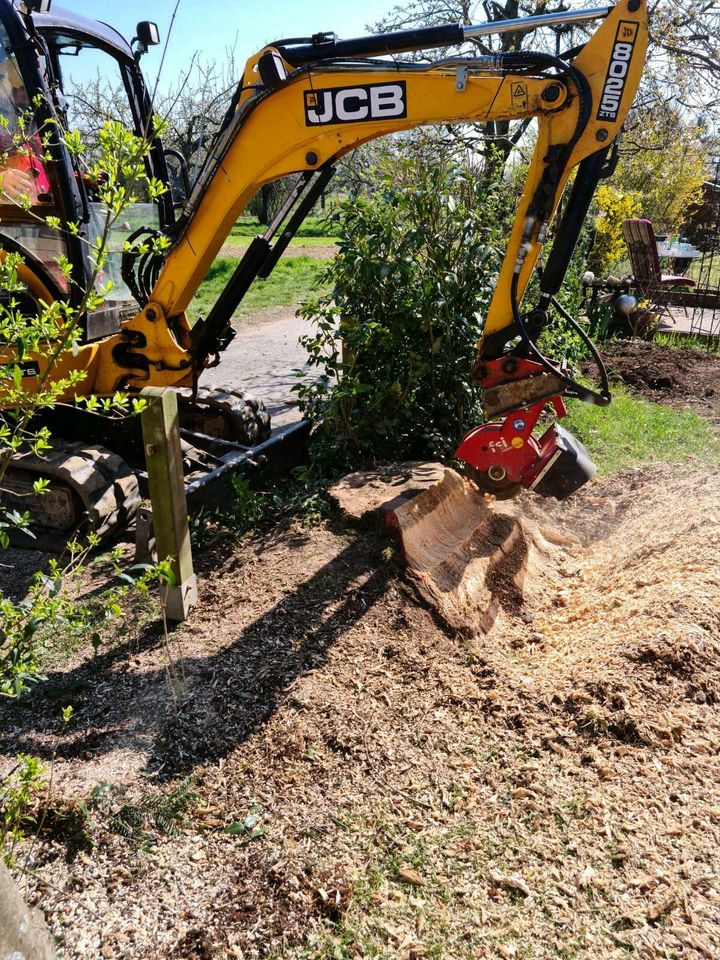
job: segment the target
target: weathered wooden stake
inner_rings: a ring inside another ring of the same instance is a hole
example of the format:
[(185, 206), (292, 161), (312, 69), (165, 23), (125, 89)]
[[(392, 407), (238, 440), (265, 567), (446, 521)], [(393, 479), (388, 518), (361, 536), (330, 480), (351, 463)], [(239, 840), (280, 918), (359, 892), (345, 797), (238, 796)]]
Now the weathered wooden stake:
[(141, 415), (143, 436), (152, 508), (152, 517), (158, 561), (170, 559), (177, 584), (161, 588), (167, 617), (175, 621), (186, 620), (190, 609), (197, 601), (197, 585), (193, 567), (184, 483), (180, 439), (177, 395), (173, 389), (149, 387), (141, 390), (141, 396), (149, 402)]

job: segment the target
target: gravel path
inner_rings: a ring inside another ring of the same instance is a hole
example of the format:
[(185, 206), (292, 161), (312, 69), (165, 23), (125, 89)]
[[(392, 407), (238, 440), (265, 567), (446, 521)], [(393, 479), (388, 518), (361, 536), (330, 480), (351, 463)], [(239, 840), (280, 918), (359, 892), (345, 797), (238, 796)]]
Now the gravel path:
[(263, 399), (270, 412), (274, 427), (282, 426), (300, 419), (291, 388), (297, 381), (294, 370), (305, 367), (305, 351), (297, 340), (312, 329), (310, 322), (295, 316), (295, 307), (282, 307), (263, 311), (242, 321), (236, 337), (222, 356), (220, 365), (205, 372), (201, 381), (206, 385), (241, 387)]

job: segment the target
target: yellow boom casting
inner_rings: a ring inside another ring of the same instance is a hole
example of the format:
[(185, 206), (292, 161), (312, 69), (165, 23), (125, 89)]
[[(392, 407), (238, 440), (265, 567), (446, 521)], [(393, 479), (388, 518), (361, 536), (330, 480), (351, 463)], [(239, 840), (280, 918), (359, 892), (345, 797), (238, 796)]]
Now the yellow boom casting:
[[(297, 171), (319, 169), (373, 138), (423, 125), (538, 117), (537, 144), (496, 290), (486, 319), (486, 334), (511, 326), (510, 286), (532, 199), (545, 176), (552, 147), (569, 144), (578, 125), (581, 101), (574, 76), (585, 78), (592, 98), (593, 112), (552, 186), (552, 197), (546, 208), (546, 222), (553, 214), (570, 173), (583, 159), (609, 145), (617, 136), (635, 95), (643, 69), (647, 37), (646, 4), (622, 0), (611, 11), (571, 65), (576, 73), (558, 77), (534, 76), (526, 68), (515, 72), (492, 67), (494, 58), (467, 59), (462, 67), (449, 63), (415, 70), (389, 63), (364, 67), (320, 63), (295, 69), (270, 47), (248, 60), (241, 85), (246, 88), (233, 120), (214, 149), (208, 170), (191, 195), (186, 226), (163, 265), (148, 304), (113, 337), (81, 347), (71, 366), (88, 371), (78, 389), (84, 394), (107, 395), (118, 389), (140, 389), (145, 386), (189, 385), (203, 358), (193, 354), (185, 311), (241, 212), (263, 184)], [(133, 332), (147, 341), (141, 352), (149, 365), (140, 369), (124, 368), (113, 358), (114, 349)], [(255, 89), (258, 62), (270, 50), (288, 75), (275, 89)], [(548, 223), (536, 222), (529, 237), (519, 282), (520, 296), (536, 264)], [(597, 109), (617, 91), (611, 112)], [(329, 104), (327, 116), (313, 108), (312, 104)], [(607, 83), (618, 80), (611, 93), (605, 92)], [(393, 100), (394, 91), (400, 91), (401, 101)], [(467, 67), (465, 81), (457, 81)], [(337, 115), (345, 103), (345, 116)]]

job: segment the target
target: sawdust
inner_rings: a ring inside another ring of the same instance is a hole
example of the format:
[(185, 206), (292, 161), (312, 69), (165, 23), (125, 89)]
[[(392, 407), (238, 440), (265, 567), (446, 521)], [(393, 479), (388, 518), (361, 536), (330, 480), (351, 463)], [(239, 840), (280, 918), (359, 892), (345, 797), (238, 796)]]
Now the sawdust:
[[(710, 643), (706, 650), (711, 661), (720, 617), (720, 473), (716, 471), (702, 475), (665, 466), (653, 469), (653, 484), (647, 482), (648, 469), (629, 471), (615, 481), (616, 486), (623, 482), (624, 492), (620, 497), (594, 500), (595, 515), (588, 526), (587, 503), (579, 497), (569, 504), (563, 520), (565, 527), (581, 532), (587, 547), (569, 551), (574, 562), (562, 564), (556, 570), (557, 594), (548, 593), (537, 600), (533, 611), (534, 621), (554, 635), (552, 663), (553, 670), (571, 671), (576, 663), (588, 662), (590, 650), (600, 670), (625, 669), (628, 645), (660, 640), (666, 648), (692, 646), (692, 636)], [(527, 511), (545, 512), (535, 501)]]
[[(720, 955), (718, 705), (720, 694), (720, 473), (654, 465), (596, 483), (562, 506), (525, 496), (515, 505), (542, 539), (542, 591), (527, 588), (499, 607), (488, 634), (471, 639), (455, 631), (420, 600), (380, 534), (352, 531), (334, 523), (275, 531), (271, 536), (205, 553), (202, 617), (179, 629), (189, 690), (176, 711), (165, 679), (161, 647), (153, 626), (131, 646), (108, 647), (94, 666), (88, 650), (50, 678), (58, 701), (75, 703), (77, 713), (56, 774), (59, 797), (104, 778), (104, 762), (125, 749), (142, 713), (146, 722), (124, 776), (129, 789), (157, 789), (193, 773), (202, 799), (189, 826), (178, 837), (158, 836), (146, 852), (99, 827), (94, 848), (73, 853), (66, 831), (47, 831), (34, 848), (30, 895), (47, 913), (68, 957), (187, 958), (495, 958), (714, 958)], [(58, 724), (39, 702), (5, 710), (3, 756), (42, 740), (50, 750)], [(254, 810), (265, 833), (251, 841), (222, 831)], [(91, 738), (101, 724), (107, 736)]]

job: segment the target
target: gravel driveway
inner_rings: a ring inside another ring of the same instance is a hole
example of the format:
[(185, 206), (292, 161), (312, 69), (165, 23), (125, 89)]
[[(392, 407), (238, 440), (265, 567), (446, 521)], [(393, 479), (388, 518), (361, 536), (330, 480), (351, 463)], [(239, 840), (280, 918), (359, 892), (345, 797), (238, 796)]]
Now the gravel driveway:
[(301, 335), (311, 332), (311, 323), (295, 315), (295, 307), (283, 307), (265, 311), (241, 321), (236, 337), (222, 356), (220, 366), (205, 371), (201, 382), (206, 385), (241, 387), (263, 400), (271, 413), (273, 424), (276, 428), (295, 421), (300, 417), (291, 388), (296, 382), (295, 370), (305, 367), (305, 351), (297, 341)]

